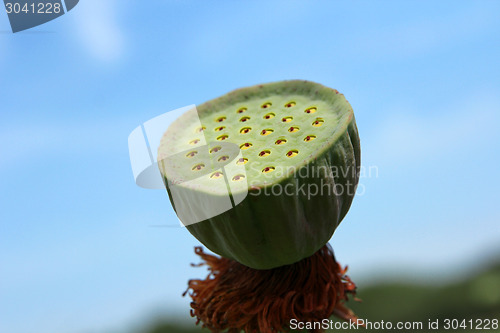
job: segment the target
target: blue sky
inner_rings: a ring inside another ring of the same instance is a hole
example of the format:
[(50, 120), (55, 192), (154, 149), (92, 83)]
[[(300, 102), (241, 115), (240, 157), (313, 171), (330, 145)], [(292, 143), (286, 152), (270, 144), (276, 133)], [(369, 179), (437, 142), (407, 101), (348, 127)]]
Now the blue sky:
[(198, 104), (239, 87), (285, 79), (309, 79), (340, 90), (354, 107), (361, 139), (363, 167), (373, 172), (363, 177), (351, 210), (331, 240), (339, 261), (349, 265), (352, 278), (367, 282), (393, 272), (418, 279), (459, 277), (500, 255), (500, 214), (498, 208), (500, 130), (500, 3), (495, 1), (365, 1), (349, 2), (269, 1), (239, 2), (152, 1), (146, 2), (85, 0), (63, 17), (23, 33), (11, 34), (6, 13), (0, 13), (0, 308), (0, 331), (16, 333), (122, 332), (155, 310), (186, 317), (189, 300), (180, 297), (189, 278), (205, 276), (205, 271), (188, 266), (197, 261), (192, 248), (199, 243), (183, 228), (159, 228), (152, 225), (176, 223), (166, 195), (162, 190), (145, 190), (135, 186), (128, 157), (127, 136), (137, 125), (164, 112), (191, 104)]

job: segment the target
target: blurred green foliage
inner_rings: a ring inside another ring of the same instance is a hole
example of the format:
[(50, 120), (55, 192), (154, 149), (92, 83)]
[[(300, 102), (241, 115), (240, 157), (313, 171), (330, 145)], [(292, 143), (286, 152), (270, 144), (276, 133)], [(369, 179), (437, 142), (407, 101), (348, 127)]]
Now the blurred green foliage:
[[(449, 319), (467, 320), (472, 319), (500, 319), (500, 263), (461, 282), (444, 285), (435, 285), (428, 283), (421, 285), (406, 283), (383, 283), (359, 290), (358, 296), (364, 300), (360, 302), (349, 301), (349, 305), (359, 317), (372, 322), (389, 321), (393, 323), (402, 322), (423, 322), (423, 332), (463, 332), (480, 331), (467, 329), (449, 330), (443, 330), (444, 320)], [(142, 333), (185, 333), (210, 332), (199, 327), (184, 326), (168, 321), (156, 323)], [(428, 320), (434, 321), (439, 320), (440, 330), (427, 330)], [(327, 332), (352, 332), (356, 330), (331, 330)], [(369, 330), (361, 329), (358, 331), (369, 332), (379, 332), (383, 330)], [(500, 328), (495, 330), (482, 330), (482, 332), (500, 332)], [(418, 330), (401, 330), (401, 332), (412, 332)]]

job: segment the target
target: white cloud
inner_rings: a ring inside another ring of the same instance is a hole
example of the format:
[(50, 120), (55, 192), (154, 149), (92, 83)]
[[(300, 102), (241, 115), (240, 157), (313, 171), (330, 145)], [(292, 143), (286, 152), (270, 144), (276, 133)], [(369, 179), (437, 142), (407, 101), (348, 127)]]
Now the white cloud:
[(27, 163), (31, 160), (48, 156), (56, 156), (58, 160), (63, 156), (75, 154), (84, 155), (90, 155), (99, 152), (111, 152), (115, 153), (127, 146), (127, 139), (129, 132), (133, 129), (128, 120), (124, 119), (102, 119), (97, 123), (70, 122), (62, 123), (51, 122), (43, 123), (27, 123), (17, 124), (11, 123), (0, 127), (0, 169), (16, 166)]
[[(8, 18), (6, 13), (5, 12), (1, 14), (0, 15), (0, 69), (5, 66), (7, 66), (7, 62), (4, 61), (7, 55), (8, 49), (9, 51), (10, 38), (12, 35), (11, 29)], [(3, 12), (2, 7), (0, 7), (0, 12)]]
[(499, 136), (496, 129), (500, 119), (500, 101), (493, 95), (469, 95), (467, 99), (444, 107), (434, 107), (420, 112), (409, 107), (393, 110), (383, 122), (381, 127), (376, 130), (377, 135), (364, 142), (366, 151), (369, 155), (369, 159), (377, 159), (371, 162), (396, 161), (403, 163), (414, 163), (440, 155), (453, 153), (465, 147), (475, 146), (480, 147), (489, 142), (495, 142), (494, 138)]
[(78, 31), (81, 41), (92, 57), (105, 62), (112, 62), (117, 60), (123, 56), (125, 49), (125, 38), (123, 32), (119, 26), (116, 16), (116, 11), (119, 6), (118, 1), (111, 0), (107, 1), (97, 0), (80, 1), (74, 13)]
[(444, 47), (458, 43), (464, 43), (464, 40), (475, 40), (483, 33), (491, 30), (492, 26), (496, 25), (495, 11), (487, 6), (473, 6), (455, 12), (451, 11), (448, 15), (428, 15), (424, 18), (400, 22), (396, 25), (388, 24), (384, 27), (371, 30), (364, 30), (353, 35), (351, 39), (352, 46), (346, 48), (365, 53), (369, 52), (370, 56), (383, 57), (405, 57), (424, 54), (430, 52), (434, 53)]
[(0, 70), (5, 68), (7, 66), (7, 62), (5, 60), (8, 47), (7, 45), (8, 43), (7, 38), (3, 38), (5, 37), (1, 35), (3, 34), (0, 32)]
[[(187, 53), (193, 55), (198, 60), (202, 59), (211, 63), (221, 63), (222, 60), (236, 57), (250, 45), (266, 41), (270, 36), (284, 34), (289, 29), (290, 23), (299, 20), (307, 9), (309, 4), (295, 1), (284, 7), (282, 2), (266, 2), (266, 9), (262, 11), (262, 2), (247, 2), (243, 4), (231, 3), (234, 7), (228, 7), (226, 3), (221, 7), (214, 10), (213, 15), (200, 16), (198, 24), (204, 28), (196, 31), (196, 35), (186, 41), (186, 47)], [(239, 15), (227, 15), (231, 10), (235, 11), (245, 11)], [(255, 24), (258, 22), (265, 22), (265, 24)], [(201, 56), (199, 50), (203, 50)]]

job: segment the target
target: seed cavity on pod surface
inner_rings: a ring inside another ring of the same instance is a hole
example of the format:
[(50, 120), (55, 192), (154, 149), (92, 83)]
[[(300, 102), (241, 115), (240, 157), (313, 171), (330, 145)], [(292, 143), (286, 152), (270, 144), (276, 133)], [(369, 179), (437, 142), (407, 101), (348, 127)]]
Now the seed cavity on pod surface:
[(206, 166), (202, 163), (201, 163), (199, 164), (198, 164), (192, 167), (192, 170), (195, 171), (199, 171), (205, 167)]
[(222, 172), (217, 171), (213, 173), (210, 177), (210, 178), (217, 179), (222, 177), (223, 176)]
[(313, 135), (309, 135), (305, 137), (304, 140), (304, 141), (309, 142), (315, 139), (317, 137)]
[(243, 165), (247, 163), (248, 161), (248, 159), (246, 158), (239, 158), (236, 162), (236, 164), (241, 165)]
[(264, 150), (259, 153), (259, 157), (263, 157), (267, 156), (271, 154), (270, 150)]
[(266, 166), (263, 170), (262, 168), (262, 173), (267, 173), (271, 172), (275, 170), (275, 167), (269, 166), (267, 168)]
[(209, 152), (211, 153), (215, 153), (221, 150), (222, 148), (220, 146), (216, 146), (216, 147), (211, 148)]
[(195, 145), (200, 142), (200, 139), (194, 139), (190, 141), (189, 144), (194, 145)]
[(245, 127), (241, 129), (240, 132), (242, 134), (246, 134), (250, 132), (251, 130), (251, 128), (249, 127)]
[(229, 136), (225, 134), (224, 135), (218, 136), (216, 139), (220, 141), (226, 140)]
[(275, 141), (276, 146), (277, 145), (281, 145), (286, 143), (288, 141), (285, 139), (279, 139)]
[(237, 175), (236, 175), (231, 179), (234, 181), (239, 181), (245, 178), (245, 176), (241, 174)]
[(264, 136), (271, 134), (271, 133), (275, 131), (272, 129), (265, 129), (263, 130), (262, 130), (260, 134)]
[(312, 124), (312, 126), (317, 127), (319, 127), (323, 125), (324, 121), (322, 118), (317, 118)]

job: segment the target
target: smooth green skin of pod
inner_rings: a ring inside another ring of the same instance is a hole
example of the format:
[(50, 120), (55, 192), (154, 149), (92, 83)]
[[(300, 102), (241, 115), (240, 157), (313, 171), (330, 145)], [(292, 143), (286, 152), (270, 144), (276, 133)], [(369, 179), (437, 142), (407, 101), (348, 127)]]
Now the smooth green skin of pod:
[[(293, 80), (265, 84), (239, 89), (197, 107), (207, 141), (217, 142), (221, 135), (227, 135), (225, 141), (240, 145), (247, 142), (252, 144), (250, 148), (240, 151), (248, 161), (245, 165), (248, 186), (248, 195), (241, 203), (226, 212), (198, 223), (187, 226), (188, 231), (212, 251), (224, 257), (232, 259), (254, 269), (269, 269), (294, 263), (310, 256), (326, 244), (346, 214), (352, 202), (359, 177), (360, 161), (360, 144), (352, 107), (338, 91), (313, 82)], [(192, 148), (188, 143), (197, 137), (196, 128), (191, 128), (187, 119), (178, 119), (166, 132), (162, 141), (177, 141), (187, 149)], [(216, 195), (207, 176), (207, 187), (185, 188), (186, 198), (193, 191), (206, 191), (208, 196)], [(263, 172), (267, 167), (274, 167), (273, 171)], [(162, 157), (162, 144), (157, 155)], [(275, 144), (280, 139), (286, 143)], [(261, 151), (271, 152), (262, 156)], [(242, 117), (250, 117), (242, 123)], [(244, 133), (244, 128), (252, 128)], [(222, 125), (226, 128), (217, 131)], [(298, 130), (289, 130), (295, 126)]]

